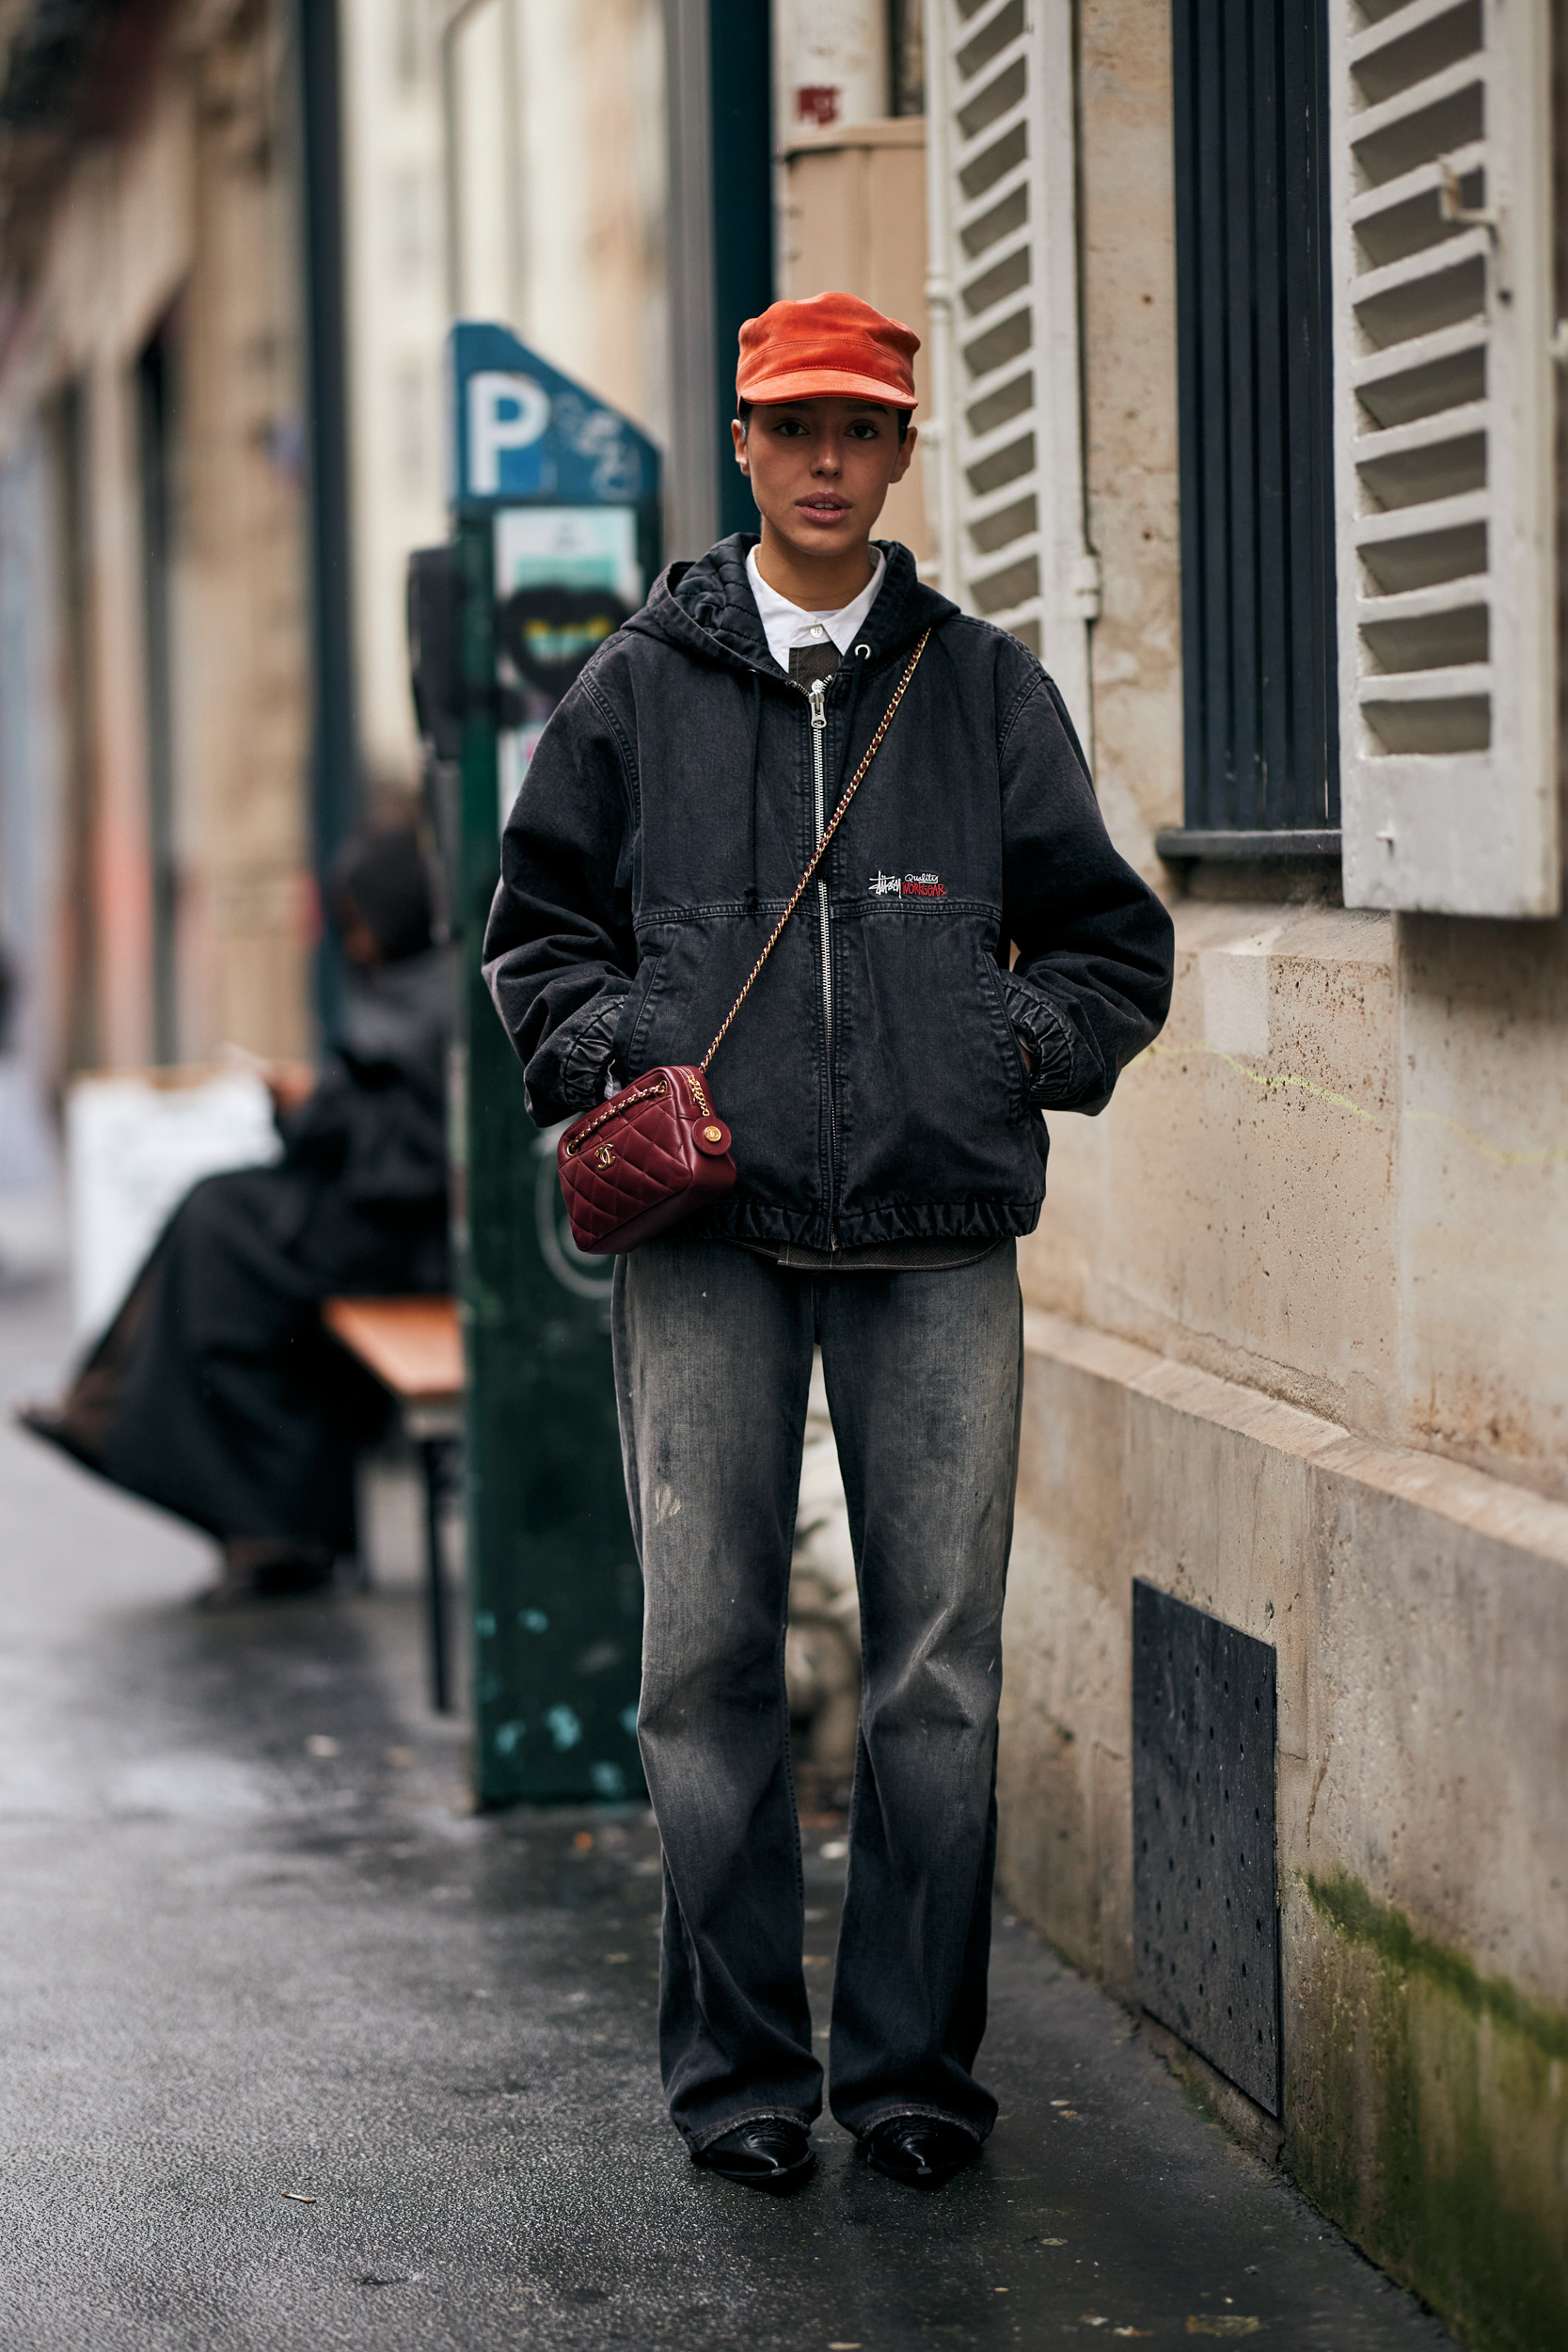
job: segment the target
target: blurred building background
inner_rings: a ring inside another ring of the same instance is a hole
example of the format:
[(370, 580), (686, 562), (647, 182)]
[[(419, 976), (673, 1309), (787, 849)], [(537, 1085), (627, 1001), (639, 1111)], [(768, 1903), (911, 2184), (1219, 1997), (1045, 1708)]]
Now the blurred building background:
[(0, 22), (0, 797), (5, 949), (18, 970), (24, 1051), (51, 1086), (74, 1068), (201, 1058), (230, 1036), (265, 1051), (298, 1051), (309, 1034), (313, 911), (307, 766), (310, 701), (299, 98), (292, 32), (281, 10), (242, 5), (117, 8), (8, 6)]
[[(0, 935), (20, 977), (20, 1050), (46, 1089), (74, 1069), (306, 1047), (318, 1013), (314, 875), (354, 813), (415, 783), (401, 617), (405, 552), (443, 535), (441, 336), (454, 313), (496, 316), (649, 431), (667, 453), (666, 551), (688, 555), (752, 517), (726, 443), (736, 326), (772, 295), (847, 284), (918, 327), (922, 454), (887, 519), (946, 593), (1024, 639), (1063, 684), (1116, 841), (1173, 903), (1180, 961), (1172, 1025), (1101, 1121), (1056, 1121), (1051, 1206), (1022, 1256), (1030, 1365), (1000, 1789), (1007, 1896), (1081, 1964), (1164, 2017), (1206, 2095), (1473, 2344), (1539, 2347), (1568, 2332), (1568, 930), (1561, 914), (1562, 497), (1557, 384), (1568, 306), (1568, 8), (1534, 0), (0, 0)], [(1265, 1644), (1277, 1663), (1275, 2088), (1244, 2095), (1211, 1993), (1178, 2010), (1150, 1981), (1148, 1867), (1134, 1825), (1133, 1578)]]
[[(453, 315), (498, 317), (666, 447), (668, 545), (695, 549), (752, 514), (725, 446), (736, 326), (779, 291), (847, 280), (923, 327), (926, 209), (918, 8), (712, 8), (707, 0), (601, 0), (580, 8), (503, 0), (0, 0), (0, 937), (18, 975), (21, 1051), (49, 1093), (83, 1069), (205, 1061), (227, 1041), (270, 1055), (308, 1050), (322, 1009), (317, 876), (354, 817), (415, 790), (418, 765), (406, 671), (403, 577), (408, 550), (445, 534), (443, 338)], [(930, 564), (935, 549), (917, 475), (888, 519)]]
[(656, 0), (611, 0), (578, 9), (536, 1), (347, 0), (342, 14), (356, 644), (363, 759), (382, 785), (407, 789), (415, 779), (416, 751), (407, 681), (402, 569), (408, 550), (445, 535), (441, 341), (453, 315), (504, 320), (529, 343), (666, 443), (671, 405), (665, 241), (668, 182), (663, 11)]

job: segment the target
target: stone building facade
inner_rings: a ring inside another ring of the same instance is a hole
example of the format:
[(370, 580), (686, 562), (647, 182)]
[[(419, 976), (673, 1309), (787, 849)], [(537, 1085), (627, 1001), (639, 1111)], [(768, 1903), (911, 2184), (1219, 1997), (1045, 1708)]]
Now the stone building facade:
[[(82, 1068), (205, 1062), (227, 1041), (270, 1056), (309, 1051), (317, 1027), (318, 866), (347, 822), (395, 804), (419, 783), (404, 619), (406, 556), (447, 530), (443, 342), (454, 314), (504, 318), (548, 358), (662, 437), (669, 422), (664, 30), (657, 0), (566, 12), (528, 0), (341, 0), (334, 12), (283, 0), (87, 0), (60, 40), (38, 0), (0, 0), (0, 940), (22, 982), (21, 1048), (49, 1086)], [(310, 75), (328, 123), (317, 180), (334, 183), (341, 249), (329, 254), (310, 207)], [(313, 368), (341, 385), (341, 478), (327, 481)], [(338, 355), (329, 370), (310, 349), (312, 283)]]
[(169, 7), (89, 12), (91, 37), (50, 48), (39, 12), (12, 4), (0, 23), (8, 79), (0, 102), (0, 786), (8, 952), (24, 981), (25, 1043), (34, 1067), (54, 1082), (71, 1069), (205, 1059), (229, 1040), (263, 1054), (298, 1054), (309, 1039), (309, 947), (314, 935), (306, 757), (309, 717), (295, 105), (289, 10), (252, 0), (179, 0)]
[[(1248, 12), (1146, 0), (934, 3), (926, 11), (935, 331), (947, 336), (946, 576), (979, 611), (1004, 564), (1048, 663), (1063, 660), (1113, 834), (1172, 904), (1180, 958), (1171, 1022), (1101, 1120), (1054, 1123), (1050, 1200), (1022, 1258), (1029, 1375), (1006, 1670), (1001, 1861), (1009, 1899), (1124, 1998), (1147, 2003), (1132, 1630), (1136, 1580), (1251, 1635), (1274, 1652), (1281, 2078), (1266, 2106), (1243, 2096), (1197, 2028), (1166, 2043), (1236, 2125), (1285, 2162), (1326, 2212), (1477, 2344), (1545, 2346), (1568, 2334), (1568, 941), (1561, 907), (1561, 755), (1538, 717), (1561, 702), (1561, 501), (1551, 472), (1552, 326), (1562, 310), (1568, 18), (1561, 8), (1273, 5)], [(1282, 423), (1264, 266), (1302, 249), (1270, 183), (1234, 171), (1223, 201), (1254, 240), (1244, 369), (1207, 380), (1216, 289), (1201, 106), (1220, 40), (1280, 44), (1258, 107), (1317, 109), (1322, 291), (1304, 278), (1276, 298), (1287, 333), (1309, 318), (1315, 342), (1282, 362), (1325, 400), (1318, 435)], [(1201, 771), (1217, 691), (1197, 655), (1210, 600), (1231, 596), (1231, 648), (1266, 644), (1272, 561), (1291, 565), (1295, 654), (1322, 634), (1319, 736), (1293, 683), (1298, 767), (1283, 815), (1230, 739), (1227, 776)], [(1320, 472), (1330, 564), (1268, 535), (1273, 432)], [(1011, 423), (974, 415), (1010, 335), (1009, 381), (1031, 375)], [(1055, 436), (1054, 507), (1015, 494)], [(1077, 376), (1082, 469), (1051, 390)], [(996, 160), (1009, 103), (1025, 128), (1015, 160)], [(1030, 182), (1022, 147), (1070, 140)], [(1230, 508), (1216, 520), (1212, 471), (1225, 461)]]

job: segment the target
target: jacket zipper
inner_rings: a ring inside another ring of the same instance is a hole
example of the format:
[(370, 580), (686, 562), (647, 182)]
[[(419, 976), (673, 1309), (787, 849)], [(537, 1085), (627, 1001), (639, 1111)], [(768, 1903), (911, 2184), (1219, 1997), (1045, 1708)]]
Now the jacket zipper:
[[(822, 982), (826, 1031), (829, 1092), (831, 1169), (832, 1184), (836, 1187), (836, 1123), (832, 1088), (833, 1021), (829, 887), (825, 876), (819, 873), (816, 882), (821, 937)], [(808, 690), (812, 738), (816, 840), (820, 843), (826, 825), (825, 787), (826, 679), (814, 679)], [(837, 1248), (832, 1230), (832, 1208), (830, 1204), (830, 1250)]]

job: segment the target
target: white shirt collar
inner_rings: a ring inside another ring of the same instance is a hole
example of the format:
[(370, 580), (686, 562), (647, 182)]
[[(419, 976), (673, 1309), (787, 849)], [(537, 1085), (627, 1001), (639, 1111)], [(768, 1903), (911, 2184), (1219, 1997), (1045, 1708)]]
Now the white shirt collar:
[(842, 655), (847, 653), (868, 614), (885, 578), (886, 560), (880, 548), (872, 548), (876, 567), (864, 590), (853, 602), (836, 611), (808, 612), (771, 590), (759, 572), (754, 547), (747, 556), (747, 573), (770, 653), (781, 668), (788, 672), (790, 647), (822, 644), (825, 635)]

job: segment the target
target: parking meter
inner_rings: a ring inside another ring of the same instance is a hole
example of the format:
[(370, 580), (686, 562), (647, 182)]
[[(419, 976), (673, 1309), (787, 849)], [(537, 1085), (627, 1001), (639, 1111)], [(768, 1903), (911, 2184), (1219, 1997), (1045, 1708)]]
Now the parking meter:
[(554, 1131), (540, 1132), (526, 1114), (522, 1076), (480, 974), (482, 936), (499, 874), (499, 834), (549, 714), (598, 644), (643, 600), (659, 560), (658, 453), (641, 433), (497, 326), (458, 323), (449, 340), (452, 543), (415, 558), (409, 579), (416, 696), (428, 752), (452, 763), (445, 843), (453, 930), (460, 936), (462, 1005), (451, 1133), (467, 1376), (467, 1535), (474, 1646), (476, 1788), (480, 1801), (621, 1799), (642, 1791), (634, 1721), (640, 1667), (641, 1587), (624, 1491), (610, 1355), (610, 1263), (576, 1250), (557, 1184)]

